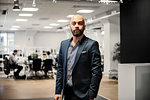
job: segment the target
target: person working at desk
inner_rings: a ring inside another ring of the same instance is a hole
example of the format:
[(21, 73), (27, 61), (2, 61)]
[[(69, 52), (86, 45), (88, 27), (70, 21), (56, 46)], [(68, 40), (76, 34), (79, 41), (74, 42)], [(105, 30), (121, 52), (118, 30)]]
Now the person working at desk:
[(54, 66), (56, 62), (54, 57), (48, 50), (46, 53), (47, 57), (47, 59), (52, 59), (52, 63)]
[(83, 34), (85, 29), (85, 23), (83, 17), (79, 15), (74, 15), (71, 20), (70, 23), (70, 27), (73, 35), (71, 39), (65, 40), (61, 42), (61, 46), (60, 47), (58, 63), (57, 74), (56, 85), (55, 96), (55, 100), (61, 100), (61, 94), (63, 95), (64, 99), (65, 100), (94, 100), (94, 98), (96, 98), (99, 88), (100, 82), (102, 77), (101, 64), (101, 60), (98, 42), (87, 37)]
[(18, 79), (22, 78), (20, 79), (24, 78), (23, 79), (25, 78), (25, 74), (24, 76), (19, 76), (20, 71), (24, 68), (23, 67), (19, 65), (18, 64), (18, 59), (16, 58), (17, 52), (17, 50), (14, 50), (12, 55), (9, 56), (10, 67), (14, 69), (18, 69), (16, 70), (18, 71), (14, 72), (14, 78)]
[(31, 55), (32, 59), (38, 59), (38, 51), (36, 49), (35, 53), (34, 53)]

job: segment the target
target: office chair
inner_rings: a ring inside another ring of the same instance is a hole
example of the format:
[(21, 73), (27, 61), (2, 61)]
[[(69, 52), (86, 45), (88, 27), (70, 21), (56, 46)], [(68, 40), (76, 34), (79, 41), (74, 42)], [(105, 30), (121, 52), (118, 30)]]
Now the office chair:
[(41, 70), (41, 61), (43, 60), (39, 59), (33, 59), (33, 66), (32, 70), (36, 71), (35, 72), (35, 77), (36, 75), (37, 77), (36, 72)]
[(4, 63), (4, 72), (7, 76), (7, 78), (12, 77), (14, 76), (12, 75), (9, 76), (10, 71), (12, 70), (14, 73), (14, 70), (11, 66), (9, 62), (9, 60), (6, 56), (4, 59), (5, 59), (3, 63)]
[(49, 76), (47, 75), (48, 71), (51, 71), (51, 75), (52, 73), (51, 78), (55, 78), (53, 76), (52, 65), (52, 61), (53, 63), (52, 59), (47, 59), (42, 62), (44, 63), (42, 69), (43, 69), (45, 74), (45, 78)]

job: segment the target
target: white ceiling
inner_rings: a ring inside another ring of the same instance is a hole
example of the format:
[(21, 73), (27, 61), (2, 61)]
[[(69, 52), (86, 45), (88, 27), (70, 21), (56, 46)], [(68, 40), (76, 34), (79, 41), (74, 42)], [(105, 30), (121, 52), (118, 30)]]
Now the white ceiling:
[[(66, 16), (72, 14), (77, 14), (77, 11), (83, 9), (87, 9), (94, 10), (94, 12), (89, 14), (80, 14), (87, 20), (92, 18), (95, 19), (101, 16), (108, 14), (113, 10), (119, 9), (119, 4), (101, 4), (97, 2), (99, 1), (93, 0), (87, 0), (89, 1), (83, 0), (60, 0), (55, 3), (54, 4), (53, 0), (35, 0), (36, 2), (36, 7), (38, 7), (40, 9), (36, 12), (25, 12), (21, 11), (17, 12), (12, 11), (13, 5), (14, 0), (0, 0), (0, 31), (10, 31), (11, 26), (20, 26), (19, 31), (26, 31), (30, 30), (41, 31), (53, 31), (61, 27), (64, 27), (69, 24), (69, 22), (65, 23), (59, 23), (56, 21), (60, 19), (64, 19), (71, 20)], [(19, 0), (21, 10), (24, 7), (32, 7), (32, 4), (33, 0)], [(45, 29), (42, 27), (47, 26), (51, 23), (57, 23), (61, 25), (55, 27), (51, 29)], [(19, 14), (20, 13), (31, 13), (34, 15), (31, 17), (20, 17)], [(19, 18), (23, 18), (28, 19), (28, 21), (26, 22), (18, 22), (15, 20)], [(3, 15), (2, 14), (2, 10), (7, 10), (7, 14)]]

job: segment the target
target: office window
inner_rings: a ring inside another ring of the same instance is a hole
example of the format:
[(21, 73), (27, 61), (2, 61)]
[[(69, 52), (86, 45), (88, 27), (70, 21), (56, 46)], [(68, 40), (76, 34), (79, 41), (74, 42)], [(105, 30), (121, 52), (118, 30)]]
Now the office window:
[(6, 53), (10, 52), (11, 51), (12, 51), (10, 47), (13, 47), (14, 45), (14, 32), (0, 32), (0, 46), (1, 50), (0, 48), (1, 52)]

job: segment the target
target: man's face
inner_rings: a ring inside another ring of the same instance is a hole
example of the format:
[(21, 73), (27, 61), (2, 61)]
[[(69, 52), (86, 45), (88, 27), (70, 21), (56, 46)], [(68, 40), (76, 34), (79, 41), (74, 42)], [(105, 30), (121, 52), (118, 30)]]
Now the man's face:
[(16, 53), (18, 52), (14, 52), (14, 55), (18, 54)]
[(80, 16), (74, 16), (71, 20), (70, 25), (73, 36), (78, 37), (82, 35), (84, 31), (85, 27), (85, 24), (83, 18)]

